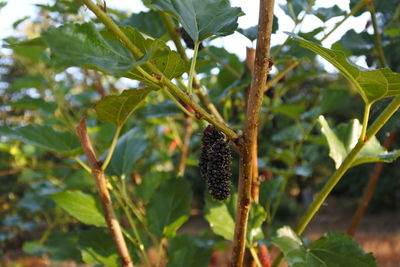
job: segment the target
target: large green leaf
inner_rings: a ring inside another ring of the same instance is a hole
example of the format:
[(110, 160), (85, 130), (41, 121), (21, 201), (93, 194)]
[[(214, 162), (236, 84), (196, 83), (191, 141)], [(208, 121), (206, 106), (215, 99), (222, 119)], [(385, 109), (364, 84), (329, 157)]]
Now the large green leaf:
[(130, 51), (125, 47), (117, 39), (105, 39), (91, 22), (82, 24), (68, 24), (55, 28), (50, 28), (41, 35), (49, 45), (54, 57), (54, 62), (59, 67), (79, 66), (98, 69), (113, 75), (122, 75), (129, 71), (135, 64), (136, 60)]
[(190, 207), (192, 195), (189, 185), (186, 180), (180, 179), (169, 179), (162, 184), (155, 192), (147, 208), (147, 216), (149, 223), (149, 230), (158, 237), (174, 237), (177, 229), (189, 218)]
[(372, 103), (380, 99), (387, 97), (395, 96), (400, 94), (400, 74), (393, 72), (388, 68), (383, 68), (375, 70), (368, 70), (356, 65), (348, 60), (343, 52), (338, 50), (333, 50), (325, 48), (317, 44), (304, 39), (294, 34), (290, 34), (291, 37), (301, 44), (300, 45), (310, 50), (323, 57), (338, 69), (355, 87), (366, 103)]
[(189, 35), (194, 41), (201, 41), (213, 35), (218, 35), (222, 36), (232, 34), (238, 26), (237, 20), (239, 16), (243, 14), (240, 8), (235, 8), (231, 7), (229, 1), (225, 0), (204, 0), (200, 1), (190, 0), (153, 0), (152, 3), (155, 7), (163, 11), (168, 11), (178, 18), (183, 27)]
[(25, 143), (40, 147), (47, 150), (55, 151), (68, 154), (77, 152), (80, 146), (80, 144), (76, 136), (69, 132), (63, 131), (55, 131), (52, 127), (44, 125), (30, 125), (22, 127), (12, 128), (6, 126), (0, 126), (0, 135), (8, 137), (14, 139), (19, 140)]
[(99, 201), (92, 195), (86, 194), (80, 191), (70, 191), (65, 191), (54, 194), (51, 197), (57, 204), (59, 206), (66, 211), (66, 212), (80, 221), (86, 224), (98, 226), (107, 226), (101, 210)]
[(289, 267), (301, 267), (305, 266), (312, 267), (362, 266), (363, 267), (373, 267), (377, 266), (374, 258), (371, 253), (366, 253), (360, 248), (358, 244), (345, 235), (340, 233), (329, 233), (312, 243), (308, 249), (305, 245), (289, 226), (285, 226), (277, 230), (277, 236), (272, 238), (272, 243), (279, 247), (282, 252)]
[[(321, 126), (321, 130), (327, 140), (330, 151), (330, 157), (335, 161), (336, 169), (340, 166), (344, 159), (356, 144), (361, 133), (362, 126), (356, 118), (349, 123), (339, 125), (336, 130), (332, 130), (323, 116), (319, 116), (319, 122)], [(391, 152), (386, 151), (386, 149), (380, 145), (379, 141), (374, 137), (370, 138), (364, 147), (357, 156), (352, 166), (370, 162), (391, 162), (400, 156), (400, 150), (396, 150)]]
[[(207, 194), (205, 209), (205, 218), (209, 223), (211, 228), (214, 233), (223, 237), (227, 240), (233, 240), (234, 235), (235, 221), (236, 215), (237, 195), (236, 193), (226, 200), (222, 201), (217, 201), (212, 199)], [(247, 238), (247, 245), (250, 246), (255, 242), (263, 239), (263, 235), (261, 227), (267, 216), (266, 212), (262, 206), (253, 202), (251, 206), (248, 222), (246, 238)]]
[(135, 90), (125, 90), (118, 96), (114, 95), (105, 97), (96, 103), (95, 109), (99, 119), (105, 122), (109, 122), (114, 124), (118, 126), (122, 126), (128, 118), (138, 107), (141, 103), (151, 91), (150, 89), (139, 89)]
[(82, 24), (68, 24), (55, 28), (51, 28), (43, 33), (43, 37), (48, 44), (53, 54), (54, 63), (59, 67), (79, 66), (101, 70), (112, 75), (129, 77), (148, 82), (141, 73), (132, 67), (142, 65), (149, 61), (153, 62), (163, 73), (165, 77), (170, 79), (179, 76), (188, 69), (187, 64), (181, 58), (177, 52), (173, 51), (162, 41), (146, 38), (137, 30), (129, 26), (119, 27), (128, 37), (144, 54), (142, 58), (136, 59), (130, 51), (109, 31), (98, 31), (92, 23), (86, 23)]
[[(120, 176), (129, 174), (133, 172), (135, 168), (134, 163), (143, 156), (143, 153), (147, 147), (147, 141), (144, 133), (135, 128), (134, 128), (122, 136), (118, 141), (114, 152), (110, 162), (106, 169), (106, 173), (110, 175), (115, 175)], [(100, 158), (104, 160), (108, 152), (108, 151)]]
[(167, 251), (169, 259), (167, 267), (179, 267), (183, 266), (198, 267), (208, 266), (211, 254), (211, 249), (206, 243), (201, 240), (197, 239), (192, 236), (186, 235), (179, 235), (168, 241)]
[(93, 229), (91, 230), (85, 231), (79, 234), (79, 246), (81, 250), (81, 255), (84, 262), (88, 264), (94, 264), (111, 267), (116, 267), (120, 266), (120, 262), (119, 257), (115, 249), (114, 243), (109, 233), (104, 231), (103, 229)]

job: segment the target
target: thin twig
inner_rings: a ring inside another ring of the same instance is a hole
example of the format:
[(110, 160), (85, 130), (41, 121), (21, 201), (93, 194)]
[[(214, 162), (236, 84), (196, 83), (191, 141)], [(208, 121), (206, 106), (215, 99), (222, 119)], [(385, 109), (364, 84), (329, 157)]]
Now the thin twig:
[(102, 169), (95, 153), (87, 132), (86, 125), (86, 121), (84, 117), (80, 122), (76, 129), (76, 133), (80, 141), (87, 158), (87, 160), (90, 166), (92, 174), (95, 180), (98, 193), (103, 208), (104, 214), (107, 224), (112, 236), (114, 243), (116, 247), (117, 251), (121, 258), (122, 266), (127, 267), (132, 267), (134, 266), (131, 258), (124, 238), (122, 232), (120, 225), (115, 215), (115, 214), (109, 192), (107, 188), (107, 184), (104, 173)]
[(266, 86), (266, 78), (270, 70), (270, 42), (272, 31), (274, 0), (260, 0), (260, 6), (256, 55), (254, 69), (254, 73), (249, 94), (245, 123), (242, 148), (240, 152), (240, 162), (239, 181), (237, 211), (233, 247), (232, 266), (238, 267), (242, 266), (244, 256), (246, 235), (247, 223), (251, 200), (251, 190), (253, 162), (255, 160), (253, 151), (256, 149), (256, 143), (258, 132), (259, 114), (262, 102), (263, 93)]
[(378, 58), (382, 68), (387, 66), (387, 65), (383, 49), (381, 44), (382, 42), (379, 30), (377, 23), (376, 14), (375, 9), (373, 3), (372, 3), (367, 6), (367, 8), (371, 15), (371, 19), (374, 31), (374, 34), (375, 48), (378, 55)]
[(178, 176), (179, 176), (183, 177), (185, 172), (186, 165), (186, 161), (189, 149), (190, 141), (192, 135), (193, 129), (192, 124), (193, 126), (193, 118), (189, 117), (185, 118), (184, 126), (184, 130), (185, 134), (183, 142), (181, 149), (181, 156), (178, 168)]

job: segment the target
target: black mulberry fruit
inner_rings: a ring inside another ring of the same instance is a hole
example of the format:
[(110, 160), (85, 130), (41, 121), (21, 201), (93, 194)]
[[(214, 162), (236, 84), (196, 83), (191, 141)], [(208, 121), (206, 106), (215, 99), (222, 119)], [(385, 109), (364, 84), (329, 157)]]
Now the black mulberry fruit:
[[(181, 36), (185, 43), (188, 48), (193, 49), (194, 49), (194, 42), (192, 38), (190, 36), (186, 31), (183, 27), (179, 28), (179, 33), (180, 31)], [(200, 51), (203, 47), (203, 45), (204, 44), (200, 43), (199, 48), (198, 50)]]
[(202, 148), (199, 161), (200, 175), (207, 183), (208, 190), (215, 200), (223, 200), (229, 197), (231, 189), (231, 170), (230, 166), (232, 161), (231, 151), (229, 145), (225, 140), (225, 135), (210, 124), (203, 132), (202, 143)]

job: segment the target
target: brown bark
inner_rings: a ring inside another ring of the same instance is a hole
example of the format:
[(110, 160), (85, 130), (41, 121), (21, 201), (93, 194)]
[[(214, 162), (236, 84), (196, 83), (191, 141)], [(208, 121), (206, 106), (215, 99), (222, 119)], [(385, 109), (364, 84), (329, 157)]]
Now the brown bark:
[(232, 261), (232, 266), (238, 267), (243, 266), (243, 262), (245, 247), (246, 233), (248, 216), (251, 202), (251, 189), (255, 157), (256, 153), (253, 152), (256, 147), (256, 143), (258, 132), (259, 114), (266, 85), (266, 78), (270, 70), (270, 41), (272, 30), (274, 0), (260, 0), (260, 6), (256, 55), (254, 67), (254, 72), (247, 106), (244, 133), (241, 141), (243, 142), (240, 152), (240, 163), (239, 180), (238, 197), (236, 221), (234, 237)]
[(116, 247), (117, 251), (121, 258), (122, 266), (127, 267), (132, 267), (134, 266), (132, 261), (118, 221), (115, 214), (109, 192), (107, 188), (107, 184), (103, 170), (101, 168), (101, 162), (99, 162), (95, 153), (92, 145), (88, 136), (86, 126), (86, 121), (84, 117), (80, 122), (76, 129), (76, 133), (81, 143), (83, 149), (85, 153), (93, 176), (95, 180), (98, 193), (102, 206), (107, 224), (112, 236), (114, 243)]
[[(376, 162), (374, 169), (370, 176), (368, 183), (364, 191), (364, 193), (357, 210), (352, 219), (347, 231), (348, 235), (352, 236), (354, 235), (361, 220), (364, 215), (367, 208), (373, 196), (383, 168), (384, 166), (384, 162)], [(384, 146), (388, 151), (391, 148), (397, 133), (396, 131), (391, 131), (385, 140)]]

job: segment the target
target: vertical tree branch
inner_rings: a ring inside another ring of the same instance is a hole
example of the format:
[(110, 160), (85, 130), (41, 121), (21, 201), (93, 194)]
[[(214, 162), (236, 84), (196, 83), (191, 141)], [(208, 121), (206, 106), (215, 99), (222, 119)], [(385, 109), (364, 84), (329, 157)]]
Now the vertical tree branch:
[[(376, 163), (373, 171), (370, 176), (368, 183), (364, 191), (364, 193), (357, 210), (352, 219), (347, 232), (348, 235), (352, 236), (354, 235), (361, 220), (366, 210), (375, 190), (383, 168), (385, 162)], [(388, 150), (390, 149), (394, 141), (397, 131), (391, 131), (385, 140), (384, 147)]]
[(86, 129), (86, 121), (84, 117), (80, 122), (76, 129), (76, 133), (81, 143), (83, 149), (86, 155), (88, 162), (90, 166), (92, 175), (95, 180), (98, 193), (99, 197), (101, 201), (106, 221), (111, 234), (118, 253), (121, 256), (122, 266), (127, 267), (132, 267), (134, 266), (130, 256), (122, 233), (121, 228), (115, 214), (109, 192), (108, 193), (107, 185), (104, 173), (101, 168), (101, 164), (98, 160), (91, 143)]
[(272, 31), (274, 0), (260, 0), (259, 22), (258, 27), (258, 33), (255, 62), (254, 67), (254, 73), (251, 86), (246, 113), (245, 127), (243, 137), (243, 144), (240, 153), (240, 164), (238, 198), (236, 221), (233, 248), (232, 265), (237, 267), (242, 266), (244, 255), (246, 235), (247, 223), (251, 200), (251, 191), (253, 167), (253, 161), (256, 160), (254, 150), (256, 147), (256, 143), (258, 132), (259, 115), (264, 91), (266, 86), (266, 78), (270, 70), (270, 42)]

